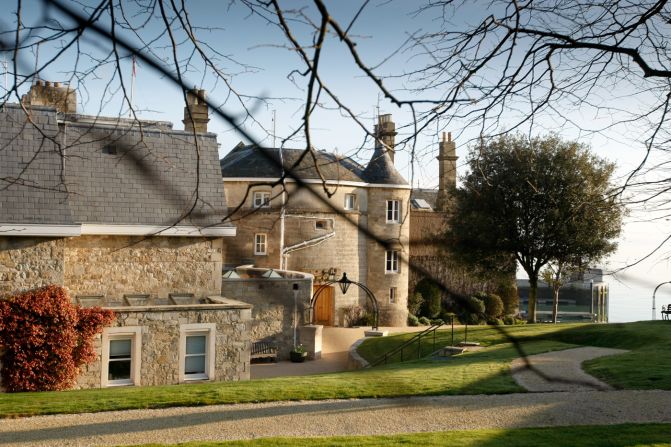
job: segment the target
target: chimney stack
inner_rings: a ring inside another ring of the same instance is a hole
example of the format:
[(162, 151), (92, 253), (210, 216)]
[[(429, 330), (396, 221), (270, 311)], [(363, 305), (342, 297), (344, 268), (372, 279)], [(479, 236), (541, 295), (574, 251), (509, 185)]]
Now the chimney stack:
[(28, 107), (33, 106), (47, 106), (56, 108), (57, 112), (66, 113), (77, 113), (76, 104), (77, 102), (75, 90), (61, 84), (60, 82), (56, 82), (52, 83), (48, 81), (44, 82), (38, 79), (31, 87), (28, 93), (22, 97), (22, 103)]
[(392, 114), (386, 114), (378, 116), (378, 123), (375, 127), (374, 133), (376, 140), (376, 149), (380, 148), (386, 151), (389, 155), (392, 162), (394, 162), (395, 148), (395, 137), (397, 133), (395, 130), (395, 124), (392, 120)]
[(439, 143), (439, 154), (437, 158), (439, 162), (439, 187), (436, 206), (438, 211), (447, 211), (448, 209), (452, 193), (456, 188), (456, 163), (458, 158), (456, 155), (456, 146), (454, 141), (452, 141), (451, 134), (443, 132), (442, 139)]
[(208, 107), (206, 101), (206, 92), (202, 89), (198, 89), (194, 88), (187, 92), (187, 104), (184, 110), (184, 117), (183, 121), (184, 125), (184, 130), (191, 133), (206, 133), (209, 120), (208, 113)]

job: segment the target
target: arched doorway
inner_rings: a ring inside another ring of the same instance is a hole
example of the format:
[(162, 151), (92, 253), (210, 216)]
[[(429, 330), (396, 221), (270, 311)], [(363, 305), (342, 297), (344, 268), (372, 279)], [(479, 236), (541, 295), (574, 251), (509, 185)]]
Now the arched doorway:
[(372, 308), (374, 316), (374, 323), (372, 327), (373, 330), (378, 330), (379, 316), (379, 309), (377, 300), (372, 291), (362, 284), (348, 279), (344, 272), (342, 278), (336, 281), (329, 281), (318, 286), (314, 292), (310, 302), (309, 312), (310, 318), (310, 324), (321, 324), (316, 320), (317, 309), (326, 307), (320, 301), (321, 297), (333, 292), (332, 284), (337, 284), (344, 295), (350, 287), (353, 284), (357, 286), (365, 292), (368, 301)]

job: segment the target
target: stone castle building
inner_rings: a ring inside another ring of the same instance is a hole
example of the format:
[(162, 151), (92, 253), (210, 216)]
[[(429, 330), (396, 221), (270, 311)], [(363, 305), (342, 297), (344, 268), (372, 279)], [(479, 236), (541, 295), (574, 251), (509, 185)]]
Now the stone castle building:
[[(382, 115), (377, 123), (374, 155), (364, 167), (349, 158), (318, 150), (304, 157), (304, 150), (294, 149), (264, 148), (239, 144), (221, 160), (221, 171), (224, 179), (226, 200), (231, 207), (239, 205), (232, 217), (233, 222), (240, 222), (237, 236), (228, 244), (224, 262), (230, 267), (247, 264), (312, 273), (315, 278), (315, 289), (346, 274), (351, 279), (366, 285), (376, 297), (380, 313), (380, 326), (405, 326), (407, 318), (409, 234), (410, 230), (409, 211), (410, 187), (394, 166), (395, 127), (390, 115)], [(362, 289), (353, 286), (344, 295), (335, 284), (322, 289), (315, 304), (313, 322), (328, 325), (346, 325), (344, 312), (348, 306), (366, 304), (366, 295)], [(288, 172), (284, 186), (279, 181)]]
[(172, 123), (87, 116), (76, 113), (76, 92), (64, 85), (36, 82), (21, 104), (3, 104), (0, 114), (0, 297), (49, 284), (64, 285), (79, 304), (108, 306), (117, 312), (116, 326), (108, 329), (98, 338), (99, 360), (80, 376), (80, 387), (128, 384), (165, 384), (196, 380), (248, 379), (250, 305), (220, 297), (222, 264), (227, 243), (236, 233), (235, 227), (221, 218), (228, 213), (218, 160), (216, 136), (207, 132), (207, 113), (202, 113), (204, 91), (189, 91), (184, 131), (172, 129)]

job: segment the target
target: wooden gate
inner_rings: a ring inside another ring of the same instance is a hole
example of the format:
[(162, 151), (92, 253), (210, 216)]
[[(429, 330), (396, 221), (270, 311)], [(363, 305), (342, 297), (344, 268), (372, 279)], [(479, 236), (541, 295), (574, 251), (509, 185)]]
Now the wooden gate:
[[(314, 310), (315, 314), (314, 319), (316, 324), (329, 326), (333, 324), (334, 300), (334, 287), (332, 286), (323, 288), (316, 301)], [(316, 284), (313, 289), (313, 295), (320, 286)]]

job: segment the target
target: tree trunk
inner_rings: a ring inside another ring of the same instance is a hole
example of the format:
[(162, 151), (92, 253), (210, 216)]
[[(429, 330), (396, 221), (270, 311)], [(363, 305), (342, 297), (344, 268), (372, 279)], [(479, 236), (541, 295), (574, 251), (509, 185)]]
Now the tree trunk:
[(538, 278), (530, 276), (529, 279), (530, 286), (529, 291), (528, 308), (527, 323), (536, 323), (536, 308), (537, 286)]
[(556, 284), (554, 285), (553, 286), (553, 301), (552, 318), (552, 322), (556, 324), (557, 323), (558, 305), (559, 289), (560, 287)]

